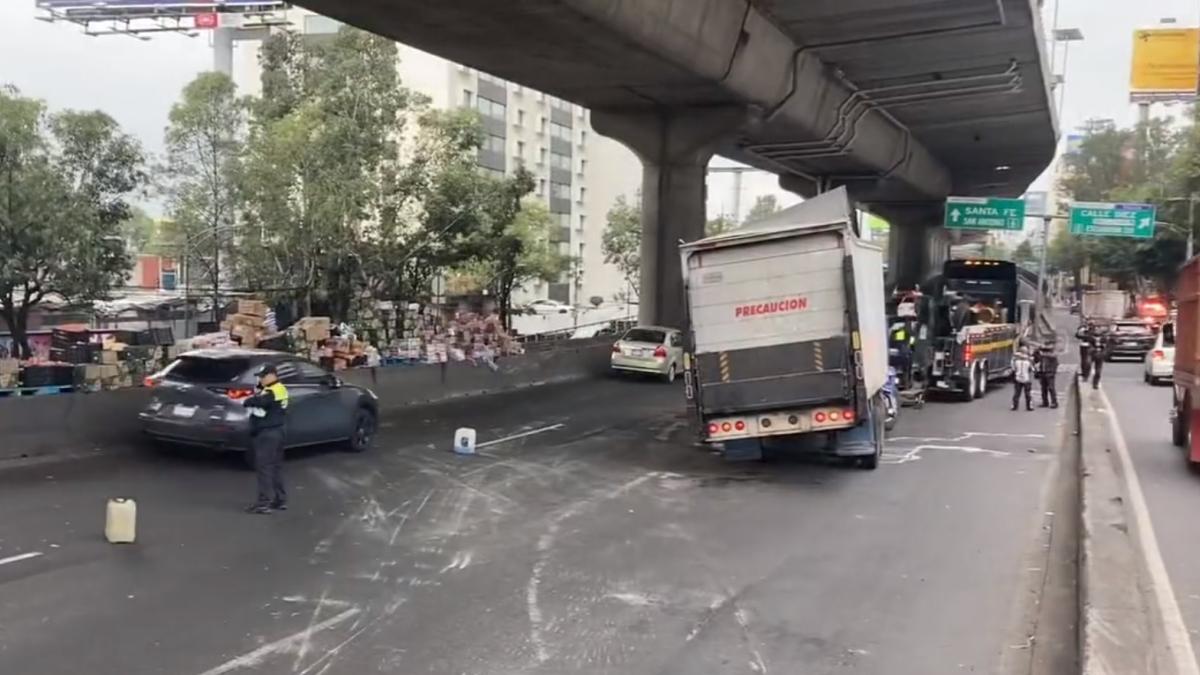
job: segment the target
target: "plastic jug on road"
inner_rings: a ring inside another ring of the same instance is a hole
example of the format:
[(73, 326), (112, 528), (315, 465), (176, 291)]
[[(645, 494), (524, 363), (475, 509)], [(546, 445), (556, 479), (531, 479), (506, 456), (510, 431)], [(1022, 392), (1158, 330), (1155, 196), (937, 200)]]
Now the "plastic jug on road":
[(111, 543), (134, 543), (136, 536), (136, 527), (137, 509), (135, 500), (124, 498), (115, 498), (109, 500), (107, 504), (105, 534), (107, 540)]
[(454, 445), (454, 450), (457, 454), (466, 455), (474, 455), (476, 451), (476, 430), (472, 428), (460, 428), (455, 432)]

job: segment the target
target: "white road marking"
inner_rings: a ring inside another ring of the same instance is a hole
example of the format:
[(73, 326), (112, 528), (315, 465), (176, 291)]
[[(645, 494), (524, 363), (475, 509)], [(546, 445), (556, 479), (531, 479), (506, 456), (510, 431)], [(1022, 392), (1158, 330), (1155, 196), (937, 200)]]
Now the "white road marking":
[(917, 461), (922, 459), (922, 452), (929, 450), (953, 451), (968, 454), (985, 454), (997, 458), (1009, 457), (1010, 453), (991, 449), (971, 446), (943, 445), (922, 444), (906, 451), (902, 454), (884, 453), (883, 460), (885, 464), (904, 464)]
[(256, 666), (269, 656), (295, 648), (309, 640), (314, 635), (338, 625), (360, 614), (361, 610), (355, 607), (319, 623), (310, 626), (304, 630), (292, 635), (264, 645), (252, 651), (228, 661), (212, 669), (205, 671), (200, 675), (222, 675), (238, 670)]
[(565, 425), (560, 423), (508, 436), (477, 444), (476, 449), (489, 447), (511, 441), (551, 431), (555, 431), (564, 428)]
[(39, 557), (44, 554), (40, 552), (31, 552), (0, 559), (0, 566), (19, 562)]
[(1179, 675), (1200, 675), (1189, 634), (1180, 611), (1153, 528), (1149, 512), (1132, 459), (1113, 406), (1102, 388), (1099, 394), (1107, 409), (1111, 432), (1114, 436), (1118, 454), (1124, 465), (1124, 473), (1130, 505), (1136, 519), (1138, 534), (1157, 601), (1161, 611), (1169, 648), (1175, 659), (1176, 669)]

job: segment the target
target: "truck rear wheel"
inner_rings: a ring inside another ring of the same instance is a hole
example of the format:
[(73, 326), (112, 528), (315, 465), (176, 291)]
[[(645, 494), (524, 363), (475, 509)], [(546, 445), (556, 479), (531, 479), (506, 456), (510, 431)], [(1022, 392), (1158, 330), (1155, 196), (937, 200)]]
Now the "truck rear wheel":
[(968, 371), (968, 376), (960, 396), (964, 402), (971, 402), (976, 396), (977, 391), (976, 374), (976, 369), (973, 364)]
[(1176, 413), (1172, 422), (1172, 441), (1175, 446), (1181, 448), (1186, 448), (1189, 444), (1189, 429), (1190, 411), (1187, 407), (1176, 404)]
[(877, 396), (872, 402), (871, 420), (874, 451), (872, 455), (859, 458), (857, 462), (858, 467), (865, 470), (876, 470), (883, 453), (885, 433), (885, 423), (886, 411), (881, 397)]

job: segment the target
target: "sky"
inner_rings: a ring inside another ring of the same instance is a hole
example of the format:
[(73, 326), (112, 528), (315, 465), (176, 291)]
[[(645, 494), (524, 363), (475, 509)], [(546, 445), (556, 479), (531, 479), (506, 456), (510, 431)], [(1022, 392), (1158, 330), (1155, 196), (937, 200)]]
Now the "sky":
[[(192, 38), (165, 33), (145, 42), (122, 36), (88, 37), (76, 26), (38, 21), (33, 0), (0, 0), (0, 84), (14, 84), (25, 94), (44, 99), (52, 109), (68, 108), (101, 109), (112, 115), (151, 152), (160, 153), (168, 111), (185, 84), (212, 64), (207, 34)], [(1061, 129), (1068, 134), (1088, 118), (1112, 118), (1122, 125), (1135, 121), (1135, 108), (1128, 103), (1127, 88), (1133, 29), (1156, 26), (1162, 18), (1174, 17), (1180, 26), (1200, 25), (1200, 3), (1195, 0), (1058, 0), (1058, 27), (1081, 29), (1085, 40), (1072, 44), (1066, 62), (1066, 84)], [(787, 202), (793, 201), (778, 191), (776, 179), (767, 173), (746, 174), (741, 198), (743, 213), (760, 194), (777, 193)], [(733, 211), (733, 179), (721, 174), (710, 181), (709, 211), (712, 216)], [(1044, 9), (1047, 31), (1053, 24), (1056, 0), (1047, 0)], [(1031, 189), (1045, 189), (1051, 181), (1047, 172)], [(1154, 114), (1167, 114), (1167, 109), (1157, 105)], [(1063, 61), (1061, 50), (1056, 60), (1061, 72)], [(715, 164), (730, 164), (718, 159)]]

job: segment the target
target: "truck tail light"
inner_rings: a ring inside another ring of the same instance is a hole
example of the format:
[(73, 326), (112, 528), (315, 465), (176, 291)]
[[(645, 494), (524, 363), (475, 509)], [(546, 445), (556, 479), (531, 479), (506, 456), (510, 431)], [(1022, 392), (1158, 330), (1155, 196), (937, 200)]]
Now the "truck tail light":
[(720, 432), (720, 428), (718, 424), (714, 423), (709, 423), (707, 429), (710, 436), (718, 434)]
[(964, 361), (969, 362), (973, 360), (973, 348), (970, 344), (966, 344), (964, 348)]
[(745, 431), (746, 425), (744, 421), (738, 420), (734, 425), (735, 430), (740, 432)]
[(845, 410), (841, 413), (843, 421), (848, 422), (852, 422), (855, 420), (856, 416), (855, 412), (851, 410)]
[(814, 416), (814, 421), (818, 424), (822, 424), (826, 422), (828, 418), (825, 412), (821, 411), (817, 411)]

